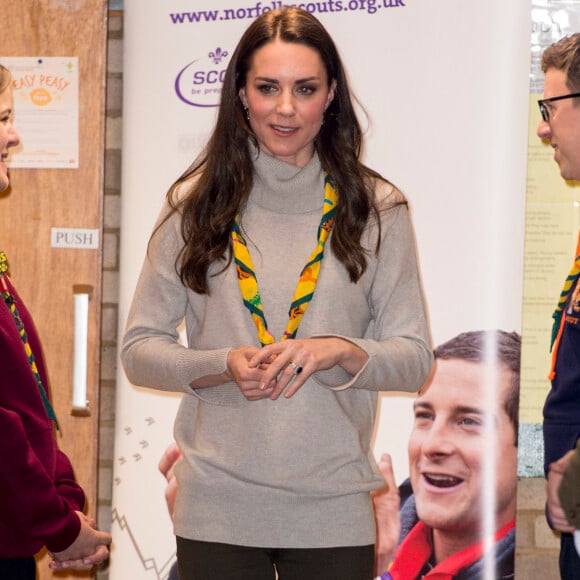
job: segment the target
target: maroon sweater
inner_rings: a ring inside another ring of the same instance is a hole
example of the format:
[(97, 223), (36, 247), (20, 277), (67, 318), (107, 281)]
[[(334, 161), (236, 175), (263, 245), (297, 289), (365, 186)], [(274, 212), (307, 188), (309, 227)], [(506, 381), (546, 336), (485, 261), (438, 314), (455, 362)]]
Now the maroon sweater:
[[(46, 411), (12, 313), (0, 297), (0, 558), (8, 558), (34, 556), (45, 544), (50, 551), (60, 551), (67, 548), (80, 533), (80, 521), (74, 510), (82, 511), (85, 501), (84, 492), (76, 482), (69, 458), (58, 449), (54, 433), (54, 426)], [(31, 317), (7, 276), (0, 274), (0, 291), (4, 290), (4, 282), (14, 297), (44, 386), (49, 389), (40, 342)]]

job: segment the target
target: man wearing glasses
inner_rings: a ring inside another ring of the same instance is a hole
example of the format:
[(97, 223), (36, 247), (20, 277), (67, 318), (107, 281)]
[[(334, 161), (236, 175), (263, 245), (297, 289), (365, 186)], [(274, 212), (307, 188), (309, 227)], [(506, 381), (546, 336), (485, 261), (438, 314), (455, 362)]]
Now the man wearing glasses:
[[(580, 435), (580, 285), (578, 281), (580, 270), (580, 238), (575, 262), (565, 282), (554, 316), (554, 327), (552, 335), (552, 366), (550, 374), (552, 386), (545, 403), (543, 424), (545, 456), (544, 464), (548, 482), (547, 514), (550, 525), (561, 532), (560, 561), (560, 573), (563, 580), (580, 579), (580, 558), (574, 544), (574, 526), (570, 525), (559, 499), (559, 486)], [(580, 33), (566, 37), (548, 47), (542, 55), (542, 69), (545, 74), (544, 98), (538, 102), (542, 118), (536, 134), (543, 140), (550, 143), (555, 152), (554, 158), (560, 169), (561, 175), (565, 180), (580, 180)]]

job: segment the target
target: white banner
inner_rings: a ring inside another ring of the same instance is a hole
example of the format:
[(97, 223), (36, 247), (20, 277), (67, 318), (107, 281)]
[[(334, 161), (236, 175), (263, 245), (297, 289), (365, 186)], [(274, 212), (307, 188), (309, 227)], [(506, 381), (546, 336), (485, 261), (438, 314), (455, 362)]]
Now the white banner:
[[(401, 188), (409, 197), (435, 345), (463, 331), (493, 328), (520, 331), (529, 75), (530, 6), (528, 2), (441, 0), (324, 0), (300, 4), (323, 21), (342, 53), (354, 91), (368, 114), (360, 119), (368, 129), (365, 161)], [(125, 1), (125, 31), (123, 161), (120, 336), (152, 227), (168, 187), (196, 156), (213, 125), (222, 74), (243, 30), (258, 13), (277, 7), (281, 2), (166, 0), (162, 2)], [(165, 481), (156, 468), (160, 457), (172, 439), (172, 425), (179, 398), (130, 386), (119, 365), (111, 580), (166, 578), (176, 549), (164, 498)], [(374, 452), (391, 452), (398, 481), (407, 475), (406, 444), (411, 423), (410, 397), (383, 395)]]

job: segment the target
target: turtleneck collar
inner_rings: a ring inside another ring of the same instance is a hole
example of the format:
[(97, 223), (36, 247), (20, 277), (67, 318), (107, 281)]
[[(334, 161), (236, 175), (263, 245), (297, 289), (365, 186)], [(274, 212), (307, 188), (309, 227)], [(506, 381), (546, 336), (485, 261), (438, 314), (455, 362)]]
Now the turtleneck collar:
[(322, 208), (324, 195), (324, 174), (316, 151), (306, 166), (300, 167), (284, 162), (261, 151), (256, 151), (254, 166), (254, 182), (250, 202), (266, 209), (282, 213), (293, 214), (307, 213)]

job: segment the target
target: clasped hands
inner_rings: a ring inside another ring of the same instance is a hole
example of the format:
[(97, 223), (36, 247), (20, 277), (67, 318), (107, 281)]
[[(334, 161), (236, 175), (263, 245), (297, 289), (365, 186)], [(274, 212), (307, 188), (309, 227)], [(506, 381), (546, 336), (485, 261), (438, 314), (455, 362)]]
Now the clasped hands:
[(109, 554), (108, 546), (111, 542), (112, 538), (108, 533), (98, 530), (94, 519), (87, 516), (81, 512), (76, 511), (81, 523), (81, 528), (77, 537), (73, 543), (66, 549), (60, 552), (50, 552), (53, 559), (49, 564), (49, 568), (53, 570), (73, 569), (76, 570), (90, 570), (92, 567), (101, 563), (107, 559)]
[[(283, 392), (285, 398), (289, 398), (299, 390), (309, 376), (318, 368), (313, 354), (300, 346), (303, 341), (288, 340), (266, 346), (261, 349), (254, 347), (243, 347), (231, 350), (228, 355), (228, 373), (235, 382), (246, 399), (253, 401), (268, 398), (275, 401)], [(301, 374), (295, 374), (291, 363), (302, 366)]]
[[(290, 340), (280, 341), (260, 348), (254, 347), (244, 347), (232, 349), (228, 354), (227, 365), (227, 376), (235, 382), (246, 399), (253, 401), (268, 398), (275, 401), (283, 394), (285, 398), (291, 398), (314, 372), (331, 368), (338, 364), (353, 376), (362, 368), (368, 357), (367, 354), (355, 344), (341, 338), (329, 337)], [(296, 367), (302, 367), (301, 373), (296, 373)]]

